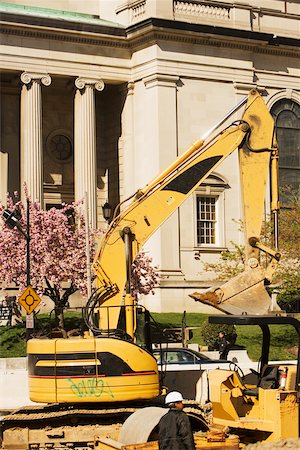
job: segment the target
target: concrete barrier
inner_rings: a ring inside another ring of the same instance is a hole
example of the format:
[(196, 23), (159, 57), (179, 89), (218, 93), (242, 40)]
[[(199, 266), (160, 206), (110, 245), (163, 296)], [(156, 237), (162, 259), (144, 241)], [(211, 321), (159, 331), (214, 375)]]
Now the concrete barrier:
[(27, 368), (27, 357), (18, 357), (14, 358), (0, 358), (0, 371), (3, 372), (11, 370), (26, 370)]
[(0, 358), (0, 414), (5, 414), (5, 413), (23, 406), (34, 404), (29, 398), (28, 379), (27, 362), (27, 357), (21, 357), (19, 358)]

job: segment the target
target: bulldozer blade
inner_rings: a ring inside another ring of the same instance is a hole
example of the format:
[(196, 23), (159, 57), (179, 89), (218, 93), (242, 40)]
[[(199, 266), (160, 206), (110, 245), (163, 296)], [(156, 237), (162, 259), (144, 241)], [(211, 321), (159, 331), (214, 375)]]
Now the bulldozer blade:
[(280, 307), (271, 298), (265, 288), (265, 273), (261, 266), (253, 269), (249, 269), (233, 278), (222, 286), (215, 289), (210, 289), (202, 293), (195, 292), (189, 296), (195, 300), (214, 307), (228, 314), (237, 315), (243, 314), (256, 315), (261, 315), (281, 312)]

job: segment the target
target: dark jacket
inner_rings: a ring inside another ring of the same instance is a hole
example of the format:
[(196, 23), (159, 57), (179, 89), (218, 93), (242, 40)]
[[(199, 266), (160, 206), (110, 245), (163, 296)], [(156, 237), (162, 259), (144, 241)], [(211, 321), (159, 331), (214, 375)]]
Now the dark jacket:
[(221, 337), (223, 338), (219, 338), (218, 345), (219, 349), (220, 359), (226, 359), (229, 351), (229, 343), (226, 339), (225, 337)]
[(174, 408), (169, 410), (160, 420), (159, 425), (159, 434), (158, 441), (160, 450), (195, 450), (195, 445), (191, 428), (190, 422), (188, 417), (183, 411)]

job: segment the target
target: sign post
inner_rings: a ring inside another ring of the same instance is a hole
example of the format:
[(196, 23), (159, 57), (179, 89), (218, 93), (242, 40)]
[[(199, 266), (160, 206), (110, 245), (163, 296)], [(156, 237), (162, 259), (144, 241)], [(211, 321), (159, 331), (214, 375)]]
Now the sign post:
[(40, 297), (38, 295), (35, 291), (31, 286), (28, 286), (25, 290), (20, 297), (18, 301), (24, 308), (25, 309), (27, 314), (26, 319), (26, 340), (28, 340), (30, 336), (30, 332), (29, 331), (30, 329), (34, 329), (34, 319), (33, 312), (37, 306), (38, 306), (41, 301)]
[(34, 327), (34, 316), (32, 312), (31, 314), (27, 314), (26, 319), (26, 328), (27, 330), (35, 328)]

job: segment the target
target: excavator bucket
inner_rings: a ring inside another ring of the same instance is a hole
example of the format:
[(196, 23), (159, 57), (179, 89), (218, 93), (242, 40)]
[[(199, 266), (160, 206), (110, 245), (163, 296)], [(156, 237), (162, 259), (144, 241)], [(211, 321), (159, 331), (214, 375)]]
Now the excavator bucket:
[(233, 278), (222, 286), (215, 289), (210, 289), (202, 293), (195, 292), (189, 296), (195, 300), (214, 307), (228, 314), (237, 315), (245, 314), (254, 315), (261, 315), (279, 313), (281, 310), (277, 303), (269, 295), (265, 287), (265, 271), (260, 267), (247, 270)]

